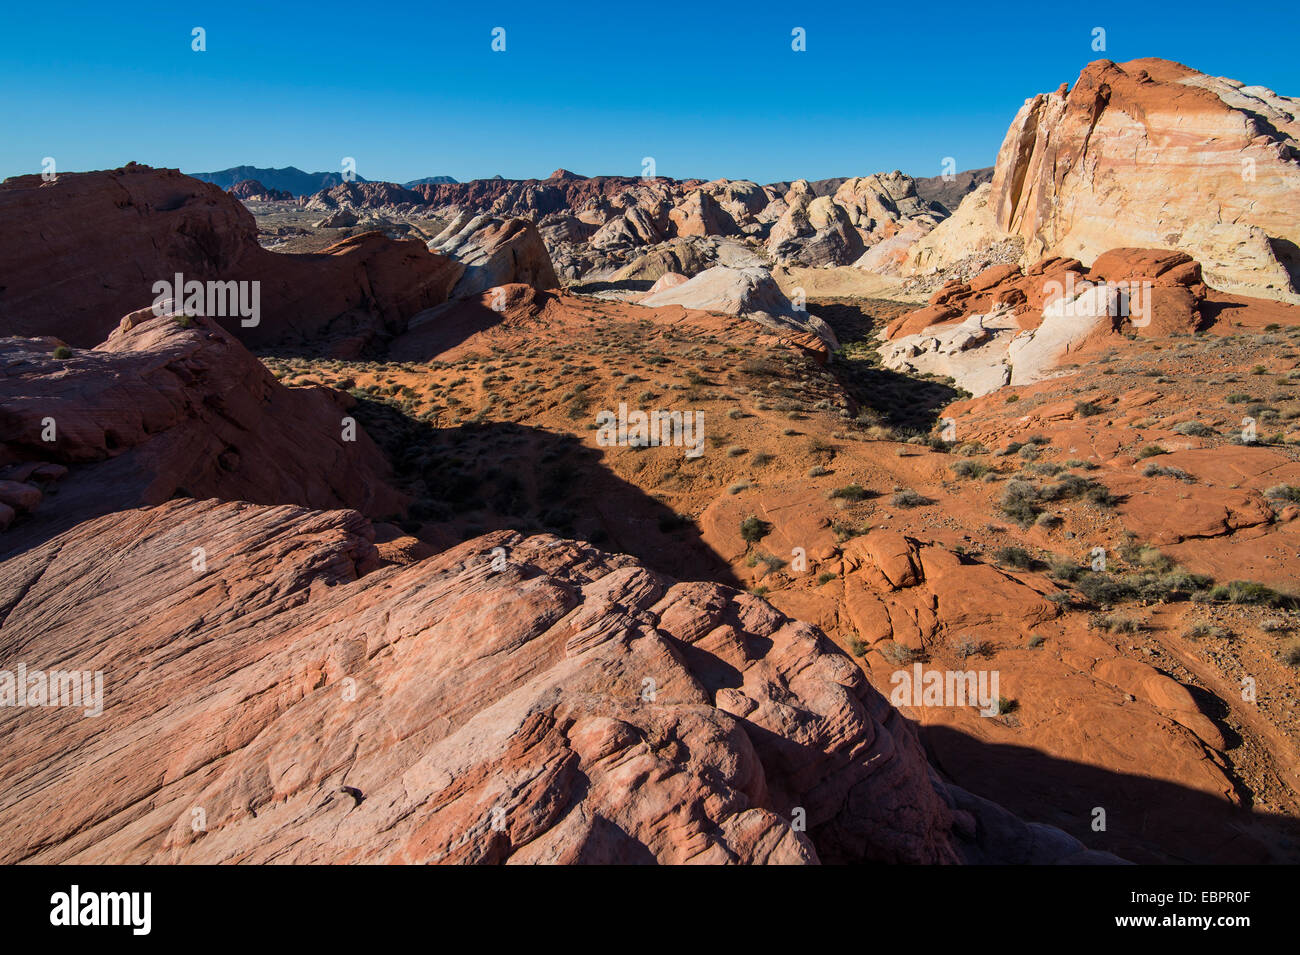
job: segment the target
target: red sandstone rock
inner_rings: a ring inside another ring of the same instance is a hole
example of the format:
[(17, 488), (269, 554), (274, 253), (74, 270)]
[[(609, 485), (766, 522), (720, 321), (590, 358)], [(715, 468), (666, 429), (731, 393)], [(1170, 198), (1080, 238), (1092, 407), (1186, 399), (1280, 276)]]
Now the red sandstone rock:
[[(0, 645), (21, 647), (31, 664), (102, 671), (105, 678), (102, 716), (65, 708), (0, 709), (0, 749), (9, 782), (0, 794), (0, 852), (5, 862), (845, 862), (1048, 862), (1106, 860), (1056, 829), (1032, 825), (938, 780), (907, 723), (827, 639), (754, 597), (708, 583), (674, 584), (625, 557), (608, 556), (582, 544), (502, 531), (413, 564), (379, 567), (371, 527), (354, 512), (319, 513), (234, 503), (177, 501), (90, 521), (7, 562), (0, 574)], [(198, 545), (211, 555), (205, 572), (194, 571), (189, 554)], [(100, 572), (104, 553), (113, 554), (114, 573)]]
[[(314, 255), (283, 255), (260, 248), (254, 218), (236, 198), (216, 187), (171, 171), (133, 165), (112, 171), (64, 174), (48, 184), (38, 176), (14, 177), (0, 184), (0, 216), (7, 224), (4, 250), (5, 278), (0, 296), (0, 335), (55, 335), (72, 345), (90, 348), (104, 339), (123, 315), (150, 305), (157, 298), (154, 282), (172, 282), (177, 272), (187, 280), (260, 282), (260, 324), (244, 328), (238, 318), (221, 321), (248, 344), (339, 338), (362, 341), (399, 331), (406, 317), (446, 300), (457, 273), (454, 263), (428, 252), (418, 240), (391, 240), (377, 233), (359, 234)], [(58, 281), (51, 281), (51, 263), (57, 263)]]
[[(0, 551), (15, 548), (50, 530), (112, 510), (163, 502), (176, 494), (328, 508), (353, 506), (376, 516), (400, 511), (404, 501), (386, 482), (389, 466), (361, 428), (355, 425), (355, 440), (344, 440), (350, 398), (322, 388), (285, 388), (231, 335), (206, 319), (192, 319), (185, 328), (172, 316), (155, 317), (147, 310), (126, 317), (105, 343), (60, 361), (31, 339), (0, 339), (0, 365), (6, 368), (6, 387), (0, 394), (0, 464), (16, 476), (58, 481), (59, 496), (41, 501), (41, 492), (32, 485), (0, 480), (0, 500), (35, 511), (23, 536), (13, 527), (0, 542)], [(7, 496), (3, 489), (12, 486), (27, 490)]]

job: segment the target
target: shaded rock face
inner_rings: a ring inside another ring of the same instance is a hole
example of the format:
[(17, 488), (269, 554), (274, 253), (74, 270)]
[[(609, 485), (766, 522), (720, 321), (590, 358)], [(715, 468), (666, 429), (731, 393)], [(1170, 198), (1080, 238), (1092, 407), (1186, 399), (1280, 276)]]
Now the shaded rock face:
[[(906, 721), (869, 685), (861, 671), (812, 627), (791, 621), (758, 598), (709, 583), (680, 584), (580, 543), (500, 531), (412, 564), (380, 566), (370, 527), (358, 514), (207, 501), (175, 501), (91, 521), (5, 563), (0, 579), (0, 647), (41, 665), (102, 672), (103, 713), (91, 717), (72, 707), (3, 708), (0, 745), (10, 781), (0, 796), (0, 852), (6, 862), (517, 862), (1028, 862), (1109, 861), (1057, 830), (1029, 824), (937, 780)], [(204, 572), (191, 567), (193, 545), (211, 554)], [(105, 552), (114, 554), (114, 574), (99, 570)]]
[(1025, 239), (1027, 258), (1056, 254), (1091, 260), (1114, 246), (1177, 248), (1201, 262), (1208, 285), (1224, 291), (1299, 303), (1300, 169), (1298, 102), (1263, 88), (1205, 75), (1184, 66), (1157, 58), (1118, 64), (1103, 59), (1086, 66), (1074, 87), (1028, 99), (1016, 116), (999, 151), (990, 203), (998, 227)]
[[(238, 318), (221, 320), (245, 343), (262, 346), (305, 341), (337, 341), (344, 353), (355, 353), (368, 342), (398, 330), (408, 316), (444, 301), (457, 274), (453, 262), (428, 252), (417, 240), (391, 240), (377, 233), (359, 234), (314, 255), (282, 255), (260, 248), (254, 218), (234, 196), (176, 172), (134, 165), (111, 171), (61, 175), (47, 184), (38, 176), (15, 177), (0, 184), (0, 216), (10, 225), (6, 233), (4, 289), (0, 291), (0, 335), (53, 335), (75, 346), (92, 347), (105, 339), (123, 314), (148, 306), (157, 296), (153, 285), (181, 273), (186, 281), (260, 282), (260, 319), (256, 327), (244, 327)], [(59, 263), (52, 282), (52, 262)]]
[(0, 395), (0, 476), (13, 475), (29, 490), (21, 508), (25, 515), (0, 541), (0, 552), (12, 551), (73, 522), (115, 510), (164, 502), (176, 494), (324, 508), (353, 507), (378, 517), (400, 510), (404, 499), (387, 484), (388, 463), (359, 426), (346, 431), (351, 398), (323, 388), (285, 388), (231, 335), (209, 320), (156, 317), (148, 310), (127, 316), (102, 345), (55, 359), (48, 340), (0, 338), (0, 363), (6, 384)]
[(227, 190), (232, 195), (241, 200), (248, 201), (289, 201), (295, 197), (288, 191), (268, 188), (259, 181), (252, 179), (238, 181)]

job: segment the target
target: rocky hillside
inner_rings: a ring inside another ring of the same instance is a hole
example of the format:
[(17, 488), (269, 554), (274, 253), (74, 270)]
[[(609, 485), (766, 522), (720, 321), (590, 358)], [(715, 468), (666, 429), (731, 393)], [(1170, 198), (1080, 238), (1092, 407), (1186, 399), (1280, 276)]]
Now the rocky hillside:
[[(672, 180), (661, 177), (582, 177), (560, 168), (546, 180), (477, 180), (467, 183), (419, 185), (410, 190), (393, 184), (344, 184), (311, 196), (306, 206), (324, 212), (371, 210), (393, 216), (436, 215), (449, 219), (480, 215), (531, 220), (539, 228), (560, 277), (567, 281), (625, 280), (631, 272), (654, 281), (664, 273), (650, 264), (670, 257), (687, 275), (747, 254), (760, 264), (850, 265), (872, 246), (907, 229), (914, 240), (948, 215), (944, 206), (918, 195), (915, 181), (899, 172), (857, 178), (761, 185), (743, 181)], [(974, 173), (944, 194), (956, 194), (980, 176)]]

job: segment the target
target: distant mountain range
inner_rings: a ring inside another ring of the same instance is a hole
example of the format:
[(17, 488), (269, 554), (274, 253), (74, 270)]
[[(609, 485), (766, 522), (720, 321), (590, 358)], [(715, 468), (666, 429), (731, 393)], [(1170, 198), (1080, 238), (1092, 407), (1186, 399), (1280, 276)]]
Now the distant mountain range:
[(420, 185), (429, 184), (455, 184), (459, 181), (449, 176), (430, 176), (402, 183), (405, 188), (413, 188)]
[[(194, 178), (215, 184), (226, 190), (242, 180), (256, 180), (269, 189), (286, 191), (295, 196), (307, 196), (338, 185), (343, 181), (341, 174), (332, 172), (305, 172), (293, 166), (278, 169), (256, 167), (244, 165), (213, 172), (188, 173)], [(940, 177), (917, 179), (917, 192), (923, 199), (940, 202), (949, 212), (954, 210), (964, 195), (982, 182), (991, 178), (992, 167), (986, 169), (970, 170), (956, 173), (954, 180), (945, 181)], [(449, 176), (429, 176), (401, 183), (407, 189), (428, 184), (455, 184), (459, 181)], [(815, 195), (832, 194), (846, 179), (838, 178), (811, 183)], [(355, 181), (363, 183), (371, 181), (357, 175)], [(502, 180), (500, 175), (491, 177), (492, 180)]]
[[(248, 180), (256, 180), (269, 189), (285, 190), (295, 196), (311, 195), (322, 190), (331, 188), (343, 182), (342, 174), (335, 172), (305, 172), (295, 167), (275, 168), (264, 168), (244, 165), (213, 172), (187, 173), (192, 177), (228, 189), (237, 182)], [(427, 183), (433, 184), (456, 183), (456, 179), (446, 176), (434, 176), (419, 179), (402, 184), (408, 188)], [(370, 181), (358, 175), (355, 181), (364, 183)]]

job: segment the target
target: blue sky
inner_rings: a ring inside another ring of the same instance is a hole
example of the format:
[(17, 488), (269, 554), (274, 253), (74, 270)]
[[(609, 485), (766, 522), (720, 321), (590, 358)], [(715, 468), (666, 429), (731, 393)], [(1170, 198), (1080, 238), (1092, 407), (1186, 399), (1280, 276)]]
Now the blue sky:
[[(43, 157), (53, 156), (60, 171), (114, 167), (132, 161), (204, 172), (241, 164), (336, 171), (343, 156), (355, 156), (361, 177), (405, 181), (426, 175), (544, 177), (559, 166), (584, 174), (641, 174), (642, 157), (653, 156), (660, 176), (773, 180), (865, 174), (897, 168), (916, 176), (937, 175), (947, 155), (962, 169), (991, 165), (1009, 121), (1025, 98), (1074, 80), (1089, 60), (1160, 56), (1300, 97), (1300, 5), (1184, 3), (1147, 8), (1137, 3), (950, 4), (682, 3), (331, 3), (144, 3), (125, 5), (15, 3), (6, 8), (0, 51), (0, 177), (40, 171)], [(191, 29), (206, 29), (207, 52), (191, 51)], [(506, 28), (506, 52), (491, 51), (491, 30)], [(792, 28), (806, 29), (807, 51), (791, 51)], [(1091, 50), (1093, 27), (1106, 29), (1106, 53)]]

